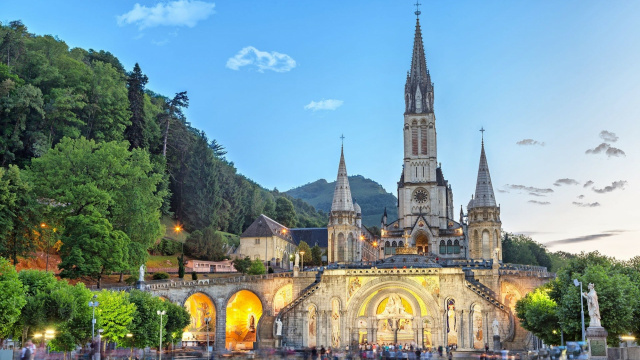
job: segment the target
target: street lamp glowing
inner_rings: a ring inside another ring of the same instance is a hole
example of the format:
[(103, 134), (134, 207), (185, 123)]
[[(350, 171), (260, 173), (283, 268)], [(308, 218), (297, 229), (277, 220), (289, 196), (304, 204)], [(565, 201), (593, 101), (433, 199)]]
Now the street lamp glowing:
[(40, 224), (41, 228), (46, 228), (47, 224), (46, 226), (46, 222), (45, 224), (44, 222)]
[(176, 233), (180, 233), (178, 232), (182, 231), (182, 227), (180, 225), (176, 225), (174, 228), (174, 230)]
[(130, 338), (134, 336), (132, 335), (134, 334), (128, 333), (127, 332), (126, 337)]
[(159, 345), (158, 352), (159, 356), (159, 360), (163, 359), (162, 358), (162, 331), (163, 327), (162, 320), (162, 316), (166, 314), (166, 312), (165, 310), (159, 311), (161, 310), (157, 310), (157, 313), (160, 317), (160, 328)]
[(304, 270), (304, 265), (303, 267), (304, 261), (304, 257), (305, 251), (299, 251), (301, 259), (301, 268), (303, 272)]

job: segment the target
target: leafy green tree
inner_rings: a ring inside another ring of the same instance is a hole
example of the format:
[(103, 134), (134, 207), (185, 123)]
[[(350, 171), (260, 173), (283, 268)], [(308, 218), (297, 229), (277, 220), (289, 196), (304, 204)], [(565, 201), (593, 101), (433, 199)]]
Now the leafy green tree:
[(14, 264), (17, 264), (19, 256), (26, 256), (32, 253), (35, 249), (35, 230), (42, 220), (41, 207), (33, 193), (31, 184), (26, 181), (23, 174), (16, 165), (11, 165), (7, 168), (0, 168), (0, 256), (12, 259)]
[(232, 261), (233, 265), (235, 269), (239, 272), (243, 274), (246, 274), (249, 268), (252, 264), (252, 262), (250, 258), (249, 257), (245, 257), (244, 259), (237, 258)]
[(200, 260), (219, 261), (225, 259), (226, 251), (226, 243), (221, 234), (212, 227), (208, 227), (201, 231), (198, 230), (191, 233), (185, 242), (185, 253), (190, 256)]
[(169, 134), (170, 124), (173, 121), (179, 121), (184, 122), (184, 115), (181, 108), (188, 108), (189, 104), (189, 101), (186, 90), (175, 94), (174, 98), (167, 103), (165, 118), (165, 126), (163, 138), (163, 148), (162, 155), (166, 157), (167, 143)]
[(131, 114), (130, 124), (127, 128), (125, 134), (131, 145), (131, 148), (144, 148), (148, 147), (147, 139), (145, 137), (146, 119), (144, 109), (144, 88), (148, 81), (148, 77), (142, 73), (141, 69), (138, 63), (136, 63), (132, 72), (128, 74), (127, 85), (128, 91), (129, 107)]
[(136, 305), (129, 301), (129, 294), (122, 291), (118, 292), (103, 290), (98, 293), (97, 300), (99, 303), (96, 319), (98, 327), (104, 330), (102, 335), (109, 341), (117, 343), (122, 341), (125, 337), (133, 320), (134, 313), (136, 312)]
[(28, 125), (34, 122), (41, 122), (44, 115), (43, 105), (44, 106), (42, 93), (40, 89), (29, 84), (22, 86), (17, 86), (10, 80), (3, 82), (4, 92), (0, 98), (0, 112), (2, 115), (0, 118), (0, 143), (0, 166), (6, 166), (15, 161), (17, 156), (26, 149), (32, 156), (34, 151), (25, 142), (26, 132)]
[(311, 255), (312, 259), (311, 264), (315, 265), (313, 266), (318, 266), (322, 265), (322, 249), (317, 245), (313, 245), (315, 246), (311, 248)]
[(0, 339), (5, 338), (11, 335), (13, 324), (19, 320), (22, 308), (26, 303), (23, 284), (19, 280), (18, 275), (14, 267), (4, 258), (0, 258)]
[(166, 313), (167, 320), (163, 334), (164, 339), (163, 343), (168, 345), (175, 341), (182, 338), (183, 330), (190, 324), (191, 318), (189, 312), (182, 306), (165, 301), (166, 309), (167, 315)]
[(68, 285), (64, 286), (65, 295), (71, 298), (69, 303), (73, 305), (73, 312), (65, 319), (57, 324), (56, 328), (57, 332), (56, 336), (49, 344), (53, 350), (68, 352), (73, 350), (78, 346), (85, 344), (90, 337), (91, 333), (91, 328), (92, 312), (88, 304), (93, 295), (91, 291), (85, 287), (83, 283), (79, 283), (74, 286)]
[(543, 266), (549, 269), (551, 268), (552, 264), (551, 258), (544, 246), (534, 241), (530, 237), (520, 234), (513, 234), (505, 232), (502, 239), (503, 259), (504, 263), (511, 263), (528, 265)]
[(557, 304), (550, 296), (550, 286), (544, 286), (534, 290), (518, 301), (515, 308), (522, 327), (527, 330), (535, 334), (547, 344), (560, 344), (560, 331), (559, 320), (557, 314)]
[(276, 199), (275, 214), (275, 220), (285, 226), (290, 227), (295, 227), (296, 223), (296, 215), (293, 204), (290, 200), (284, 197), (279, 197)]
[(259, 275), (266, 274), (266, 269), (262, 261), (258, 259), (255, 259), (255, 260), (251, 262), (251, 264), (247, 270), (247, 274), (250, 275)]
[(312, 251), (308, 244), (304, 241), (300, 241), (298, 245), (298, 252), (304, 252), (303, 259), (305, 264), (311, 264), (313, 259)]
[(133, 320), (130, 325), (130, 331), (133, 335), (132, 339), (133, 346), (139, 348), (158, 346), (158, 337), (160, 326), (164, 327), (167, 323), (168, 319), (165, 314), (162, 318), (162, 325), (160, 322), (160, 317), (157, 313), (157, 311), (167, 310), (165, 302), (149, 293), (137, 290), (132, 290), (129, 294), (129, 301), (135, 305), (136, 310), (133, 316)]
[(129, 239), (125, 233), (118, 230), (114, 230), (108, 220), (97, 216), (78, 215), (66, 219), (65, 224), (66, 231), (63, 237), (63, 244), (60, 250), (62, 260), (58, 267), (62, 270), (59, 275), (64, 278), (71, 278), (88, 277), (97, 280), (98, 289), (101, 285), (102, 276), (123, 270), (127, 265)]

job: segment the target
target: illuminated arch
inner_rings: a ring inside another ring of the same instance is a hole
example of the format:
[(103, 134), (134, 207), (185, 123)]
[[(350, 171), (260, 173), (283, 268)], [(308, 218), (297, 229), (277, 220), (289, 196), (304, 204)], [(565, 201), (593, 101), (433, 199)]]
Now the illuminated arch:
[(238, 349), (253, 349), (253, 343), (257, 341), (257, 334), (258, 324), (263, 312), (263, 307), (262, 302), (256, 294), (248, 290), (240, 290), (232, 295), (227, 302), (226, 313), (226, 333), (225, 348)]
[[(185, 308), (190, 315), (190, 322), (183, 332), (182, 340), (185, 346), (204, 346), (207, 341), (207, 333), (211, 346), (215, 340), (215, 328), (216, 310), (214, 304), (209, 296), (203, 293), (198, 292), (191, 295), (186, 299), (184, 304)], [(206, 324), (209, 317), (209, 325)]]
[(273, 300), (273, 313), (274, 315), (279, 313), (279, 311), (290, 303), (291, 303), (293, 294), (293, 284), (288, 284), (281, 287), (276, 293)]

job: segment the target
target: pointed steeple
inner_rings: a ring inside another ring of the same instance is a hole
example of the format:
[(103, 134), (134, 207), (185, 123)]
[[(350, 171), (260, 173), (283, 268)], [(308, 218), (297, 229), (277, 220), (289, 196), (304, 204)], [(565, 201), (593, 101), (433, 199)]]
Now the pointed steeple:
[[(411, 68), (407, 76), (405, 88), (405, 103), (406, 107), (405, 114), (426, 113), (433, 112), (433, 86), (427, 66), (419, 18), (417, 16), (411, 65)], [(415, 13), (419, 16), (419, 10)]]
[(352, 199), (347, 173), (346, 166), (344, 158), (344, 154), (343, 147), (341, 147), (341, 154), (337, 178), (331, 210), (332, 211), (355, 211), (353, 204)]
[(487, 161), (484, 146), (484, 141), (482, 140), (480, 161), (476, 186), (475, 197), (472, 197), (472, 207), (495, 207), (497, 206), (492, 185)]

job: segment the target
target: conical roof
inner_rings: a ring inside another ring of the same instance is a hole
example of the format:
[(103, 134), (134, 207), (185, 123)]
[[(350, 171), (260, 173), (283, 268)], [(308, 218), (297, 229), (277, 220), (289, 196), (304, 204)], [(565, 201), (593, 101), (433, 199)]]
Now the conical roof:
[(482, 141), (481, 153), (476, 186), (475, 196), (470, 203), (470, 207), (497, 207), (496, 203), (487, 161), (483, 142)]
[(331, 210), (332, 211), (355, 211), (354, 208), (349, 184), (344, 156), (343, 148), (341, 148), (341, 154), (337, 178)]

